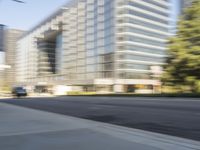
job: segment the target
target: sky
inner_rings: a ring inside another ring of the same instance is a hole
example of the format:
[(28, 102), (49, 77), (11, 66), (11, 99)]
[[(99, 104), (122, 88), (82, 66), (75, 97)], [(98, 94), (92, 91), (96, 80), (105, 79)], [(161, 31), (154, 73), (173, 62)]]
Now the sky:
[(12, 1), (13, 0), (0, 0), (0, 24), (2, 24), (6, 25), (10, 28), (14, 28), (18, 29), (27, 30), (31, 28), (55, 11), (61, 6), (69, 1), (70, 0), (22, 0), (26, 2), (25, 4), (21, 3), (17, 3)]
[[(61, 6), (69, 1), (70, 0), (23, 0), (26, 2), (25, 4), (13, 2), (12, 0), (0, 0), (0, 24), (4, 24), (8, 26), (10, 28), (20, 29), (24, 30), (28, 30), (36, 25), (45, 18), (55, 11)], [(171, 0), (175, 3), (174, 4), (173, 6), (175, 14), (177, 12), (176, 8), (177, 6), (177, 2), (180, 0)], [(175, 15), (173, 15), (173, 18), (175, 18)]]
[(177, 14), (179, 14), (180, 10), (180, 4), (181, 0), (171, 0), (173, 4), (172, 7), (173, 11), (172, 16), (174, 19), (177, 19)]

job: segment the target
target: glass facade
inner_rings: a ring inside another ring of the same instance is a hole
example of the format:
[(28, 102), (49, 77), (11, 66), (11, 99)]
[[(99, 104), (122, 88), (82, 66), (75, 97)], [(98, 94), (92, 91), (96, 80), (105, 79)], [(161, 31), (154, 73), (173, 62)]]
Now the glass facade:
[(0, 24), (0, 52), (4, 51), (4, 42), (5, 30), (5, 26)]
[(63, 45), (62, 47), (63, 42), (63, 38), (62, 33), (61, 33), (57, 35), (56, 38), (56, 73), (61, 73), (62, 69), (63, 59)]
[[(118, 83), (117, 82), (125, 84), (136, 84), (143, 80), (148, 80), (149, 82), (144, 84), (158, 84), (150, 80), (154, 80), (152, 73), (152, 67), (163, 65), (166, 57), (166, 51), (167, 39), (169, 35), (170, 7), (170, 0), (73, 0), (66, 5), (64, 9), (59, 11), (39, 26), (25, 36), (20, 41), (21, 46), (24, 51), (24, 53), (19, 50), (25, 57), (29, 50), (38, 57), (34, 61), (32, 56), (22, 60), (27, 61), (31, 64), (35, 64), (32, 70), (35, 78), (45, 76), (45, 80), (55, 77), (56, 81), (60, 79), (64, 80), (66, 84), (83, 85), (94, 85), (98, 79), (104, 79), (110, 84)], [(133, 81), (128, 83), (119, 79), (133, 79)], [(35, 47), (34, 38), (40, 39)], [(35, 77), (34, 70), (38, 71)], [(26, 46), (27, 41), (31, 41)], [(25, 72), (30, 72), (27, 68)], [(27, 73), (21, 73), (24, 75)]]
[[(110, 63), (114, 63), (114, 59), (110, 61), (112, 62), (107, 63), (104, 58), (114, 54), (114, 45), (115, 29), (114, 24), (115, 26), (114, 17), (114, 12), (115, 0), (109, 1), (111, 0), (89, 0), (87, 1), (86, 10), (87, 10), (86, 15), (86, 42), (85, 40), (86, 46), (86, 51), (87, 51), (86, 55), (87, 59), (86, 61), (87, 67), (86, 71), (87, 75), (86, 74), (87, 79), (96, 78), (112, 78), (112, 76), (114, 69), (113, 65), (110, 65)], [(105, 69), (108, 68), (110, 69)]]
[(117, 7), (117, 17), (118, 15), (117, 24), (117, 48), (116, 48), (118, 64), (117, 67), (117, 74), (118, 78), (149, 79), (153, 79), (151, 67), (155, 66), (161, 66), (165, 61), (166, 54), (167, 40), (169, 36), (169, 32), (170, 4), (170, 0), (161, 0), (157, 1), (153, 0), (118, 0)]

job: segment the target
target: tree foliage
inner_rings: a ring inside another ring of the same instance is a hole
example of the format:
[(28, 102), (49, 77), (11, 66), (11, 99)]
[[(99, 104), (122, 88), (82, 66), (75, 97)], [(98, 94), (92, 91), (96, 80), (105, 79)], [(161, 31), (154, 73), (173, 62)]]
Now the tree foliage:
[(169, 56), (167, 60), (167, 64), (168, 65), (164, 66), (165, 72), (162, 78), (164, 85), (167, 85), (177, 87), (186, 87), (192, 91), (193, 92), (200, 92), (200, 0), (194, 0), (191, 7), (187, 8), (185, 11), (178, 24), (177, 35), (170, 39), (169, 46)]

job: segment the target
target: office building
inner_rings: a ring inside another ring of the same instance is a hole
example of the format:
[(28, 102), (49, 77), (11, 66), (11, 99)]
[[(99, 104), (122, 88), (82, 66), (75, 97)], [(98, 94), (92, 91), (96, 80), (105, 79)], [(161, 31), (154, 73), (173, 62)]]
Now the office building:
[(0, 25), (0, 90), (3, 89), (3, 90), (10, 89), (15, 83), (15, 61), (16, 57), (15, 53), (17, 48), (17, 44), (16, 43), (19, 37), (22, 35), (23, 31), (14, 29), (10, 29), (4, 25)]
[(4, 77), (3, 79), (4, 75), (5, 60), (5, 51), (4, 53), (5, 49), (4, 46), (5, 32), (5, 25), (0, 24), (0, 92), (2, 87), (3, 87), (4, 81)]
[(5, 55), (4, 53), (5, 49), (4, 51), (4, 46), (5, 32), (5, 25), (0, 24), (0, 64), (4, 64), (4, 56), (5, 58), (4, 54)]
[(16, 64), (17, 62), (17, 74), (18, 84), (29, 86), (31, 85), (37, 88), (48, 88), (60, 85), (66, 86), (66, 89), (74, 91), (79, 90), (85, 91), (116, 92), (151, 92), (156, 90), (161, 84), (158, 78), (162, 72), (162, 66), (165, 62), (166, 54), (167, 39), (169, 35), (170, 10), (171, 0), (80, 0), (75, 0), (70, 2), (29, 31), (22, 36), (18, 43)]
[(17, 45), (16, 43), (19, 38), (24, 32), (25, 31), (15, 29), (11, 29), (7, 28), (5, 31), (5, 41), (4, 39), (5, 47), (5, 64), (10, 67), (5, 70), (5, 75), (4, 79), (7, 87), (12, 87), (15, 83), (15, 75), (16, 71), (15, 69), (16, 57), (16, 53)]

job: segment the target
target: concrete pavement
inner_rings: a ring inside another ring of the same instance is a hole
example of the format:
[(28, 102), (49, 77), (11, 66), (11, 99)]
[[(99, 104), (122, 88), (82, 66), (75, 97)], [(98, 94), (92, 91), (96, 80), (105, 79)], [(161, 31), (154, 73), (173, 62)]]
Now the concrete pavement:
[(36, 110), (0, 103), (0, 148), (3, 150), (67, 150), (65, 149), (74, 150), (143, 150), (200, 150), (200, 142), (160, 134), (122, 127), (114, 125), (87, 120), (77, 118), (68, 116)]
[(132, 97), (126, 98), (122, 97), (118, 98), (112, 97), (70, 97), (66, 97), (44, 98), (12, 99), (6, 100), (0, 100), (2, 102), (35, 109), (51, 112), (64, 115), (70, 116), (97, 121), (133, 128), (164, 134), (200, 141), (200, 100), (198, 99), (194, 100), (189, 98), (144, 98)]
[[(44, 98), (47, 97), (45, 98), (57, 97), (51, 94), (46, 94), (40, 93), (42, 94), (30, 94), (27, 96), (25, 97), (28, 98)], [(10, 94), (1, 94), (0, 92), (0, 100), (3, 99), (11, 99), (14, 97)]]

